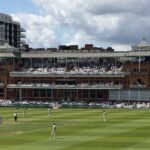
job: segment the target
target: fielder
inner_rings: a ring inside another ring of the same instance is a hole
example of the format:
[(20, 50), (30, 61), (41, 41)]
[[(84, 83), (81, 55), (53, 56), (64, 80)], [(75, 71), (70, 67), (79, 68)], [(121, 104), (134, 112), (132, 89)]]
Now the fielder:
[(48, 108), (48, 116), (50, 116), (50, 108)]
[(14, 121), (17, 122), (17, 113), (15, 111), (14, 116)]
[(55, 139), (56, 137), (56, 125), (57, 124), (53, 123), (51, 135), (52, 136), (50, 137)]
[(103, 120), (105, 123), (106, 119), (106, 112), (107, 111), (103, 110)]

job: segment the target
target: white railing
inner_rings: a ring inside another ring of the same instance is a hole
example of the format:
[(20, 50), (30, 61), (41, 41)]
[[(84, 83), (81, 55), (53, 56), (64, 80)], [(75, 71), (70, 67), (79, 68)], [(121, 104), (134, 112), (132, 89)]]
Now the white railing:
[(122, 84), (118, 85), (108, 85), (110, 84), (102, 85), (104, 84), (100, 85), (90, 85), (86, 84), (74, 85), (67, 85), (69, 84), (63, 85), (59, 85), (43, 84), (9, 84), (8, 83), (7, 88), (22, 89), (122, 89), (123, 87), (123, 85)]
[(90, 77), (88, 76), (95, 77), (125, 77), (126, 75), (126, 73), (124, 72), (103, 72), (93, 73), (95, 72), (91, 73), (77, 73), (65, 72), (61, 73), (49, 72), (20, 72), (14, 71), (10, 73), (10, 76), (13, 77), (55, 77), (53, 76), (58, 77), (65, 77), (63, 76), (72, 77)]

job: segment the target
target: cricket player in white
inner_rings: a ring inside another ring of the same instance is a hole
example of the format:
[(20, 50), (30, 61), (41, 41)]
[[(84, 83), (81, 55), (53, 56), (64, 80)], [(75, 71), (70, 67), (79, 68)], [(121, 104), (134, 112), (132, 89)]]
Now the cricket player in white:
[(48, 108), (48, 117), (50, 114), (50, 108)]
[(106, 112), (107, 111), (103, 110), (103, 120), (105, 123), (106, 119)]
[(54, 138), (55, 140), (56, 134), (56, 124), (54, 123), (52, 127), (51, 138)]
[(17, 113), (15, 111), (14, 116), (14, 121), (17, 122)]

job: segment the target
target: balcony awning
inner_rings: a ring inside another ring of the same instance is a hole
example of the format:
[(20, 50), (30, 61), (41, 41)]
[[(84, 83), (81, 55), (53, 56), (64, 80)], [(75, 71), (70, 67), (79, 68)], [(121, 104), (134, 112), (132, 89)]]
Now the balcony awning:
[(96, 52), (98, 53), (94, 52), (96, 53), (88, 52), (71, 52), (73, 53), (69, 52), (48, 52), (44, 51), (46, 52), (36, 52), (22, 53), (21, 56), (23, 58), (105, 58), (109, 57), (107, 58), (114, 57), (125, 57), (123, 56), (127, 53), (123, 52), (113, 52), (109, 53), (111, 52), (100, 53)]

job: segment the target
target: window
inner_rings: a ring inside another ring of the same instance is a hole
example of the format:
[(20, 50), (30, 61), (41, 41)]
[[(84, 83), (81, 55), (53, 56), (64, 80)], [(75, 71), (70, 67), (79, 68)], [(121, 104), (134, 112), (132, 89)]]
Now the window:
[(90, 90), (90, 98), (95, 98), (95, 90)]
[(83, 90), (83, 98), (88, 98), (89, 97), (88, 92), (90, 91), (86, 90)]
[(99, 90), (97, 90), (97, 98), (102, 98), (102, 92)]
[(41, 89), (40, 92), (40, 97), (46, 97), (46, 90), (45, 89)]
[(39, 97), (39, 89), (34, 89), (34, 97)]
[(51, 97), (51, 89), (47, 89), (47, 97)]
[(4, 89), (0, 89), (0, 97), (3, 97), (4, 95)]

